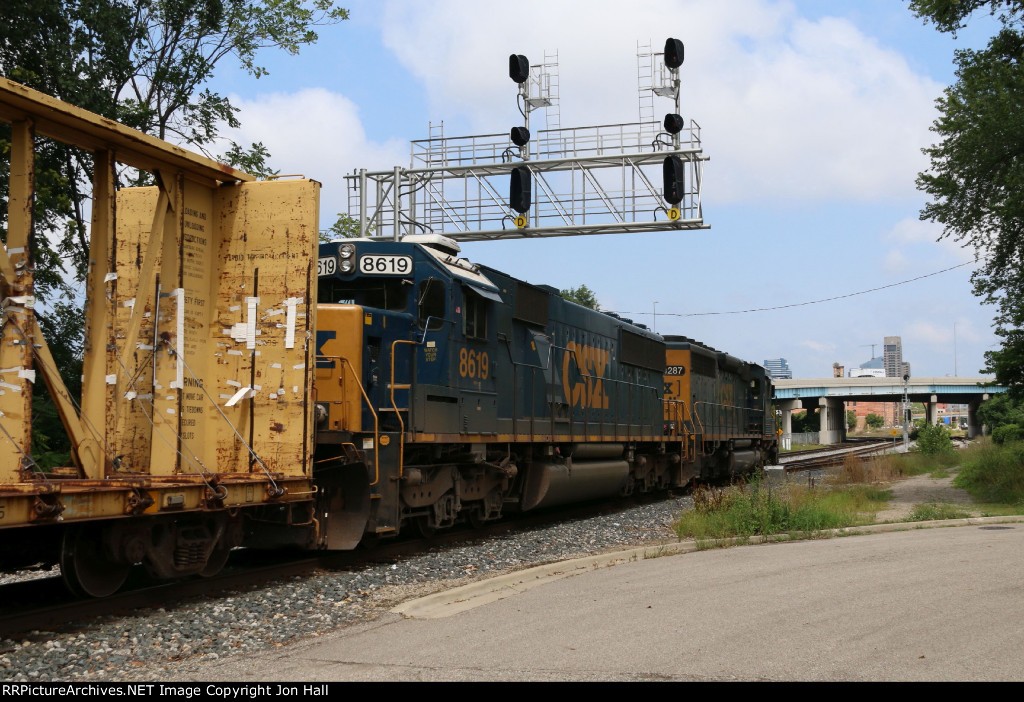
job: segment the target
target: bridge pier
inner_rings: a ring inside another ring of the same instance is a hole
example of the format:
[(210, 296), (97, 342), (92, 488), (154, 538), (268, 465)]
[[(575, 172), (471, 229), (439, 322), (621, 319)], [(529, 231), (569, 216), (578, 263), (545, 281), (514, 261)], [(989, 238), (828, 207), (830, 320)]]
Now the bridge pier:
[(929, 401), (925, 402), (926, 416), (927, 424), (932, 425), (938, 424), (938, 407), (937, 409), (938, 400), (937, 395), (932, 394), (930, 397)]
[(802, 409), (802, 402), (798, 399), (776, 401), (776, 407), (782, 412), (782, 422), (781, 426), (782, 432), (780, 446), (781, 450), (791, 450), (792, 428), (792, 414), (794, 410)]
[(830, 445), (843, 442), (846, 436), (844, 402), (841, 398), (819, 397), (819, 411), (820, 421), (819, 442), (824, 445)]

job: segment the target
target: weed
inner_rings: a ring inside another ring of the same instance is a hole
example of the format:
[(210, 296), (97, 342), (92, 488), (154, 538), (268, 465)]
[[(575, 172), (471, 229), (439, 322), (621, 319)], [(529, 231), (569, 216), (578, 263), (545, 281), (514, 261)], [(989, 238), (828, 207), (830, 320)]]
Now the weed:
[(913, 522), (956, 519), (968, 518), (970, 514), (956, 508), (952, 504), (946, 503), (928, 503), (916, 505), (911, 515), (904, 521)]
[(694, 494), (694, 509), (681, 515), (675, 526), (679, 538), (695, 538), (699, 549), (723, 545), (722, 540), (736, 538), (747, 540), (751, 537), (779, 534), (807, 537), (840, 527), (868, 523), (868, 519), (859, 513), (878, 509), (884, 497), (880, 491), (862, 486), (841, 491), (813, 489), (796, 485), (774, 487), (767, 482), (753, 481), (722, 489), (699, 488)]
[(1024, 507), (1024, 443), (1014, 443), (998, 445), (988, 441), (979, 442), (965, 453), (961, 460), (961, 468), (954, 480), (954, 485), (967, 490), (979, 500)]

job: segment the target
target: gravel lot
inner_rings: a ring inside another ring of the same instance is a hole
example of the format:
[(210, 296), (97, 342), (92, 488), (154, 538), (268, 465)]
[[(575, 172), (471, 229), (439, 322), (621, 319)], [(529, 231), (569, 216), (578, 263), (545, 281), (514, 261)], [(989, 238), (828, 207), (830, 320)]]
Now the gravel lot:
[(670, 523), (691, 504), (690, 497), (675, 497), (615, 513), (518, 533), (483, 542), (457, 546), (351, 572), (334, 572), (288, 580), (233, 595), (187, 601), (83, 626), (74, 632), (35, 632), (19, 640), (0, 640), (0, 681), (173, 681), (197, 663), (282, 645), (374, 617), (396, 603), (480, 578), (543, 563), (672, 538)]

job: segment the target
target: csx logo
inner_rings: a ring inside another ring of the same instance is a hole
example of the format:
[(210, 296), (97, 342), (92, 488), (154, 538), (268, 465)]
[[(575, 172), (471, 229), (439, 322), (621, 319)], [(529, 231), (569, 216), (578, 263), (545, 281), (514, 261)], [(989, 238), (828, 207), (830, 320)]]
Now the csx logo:
[[(610, 360), (610, 351), (572, 342), (568, 342), (564, 356), (562, 372), (564, 394), (569, 405), (574, 406), (607, 409), (610, 401), (604, 391), (603, 379)], [(579, 370), (579, 374), (572, 374), (570, 369), (574, 366)], [(573, 375), (578, 378), (574, 382)]]

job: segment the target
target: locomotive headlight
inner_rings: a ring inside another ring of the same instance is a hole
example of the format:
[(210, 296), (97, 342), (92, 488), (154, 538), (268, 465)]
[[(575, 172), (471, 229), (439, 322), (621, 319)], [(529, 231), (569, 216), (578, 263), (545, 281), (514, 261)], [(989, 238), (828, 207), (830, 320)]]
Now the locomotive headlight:
[(339, 255), (341, 259), (347, 259), (351, 258), (354, 254), (355, 250), (355, 246), (350, 243), (344, 243), (339, 246)]
[(354, 268), (354, 264), (352, 260), (348, 259), (349, 260), (342, 260), (339, 265), (341, 273), (350, 273)]

